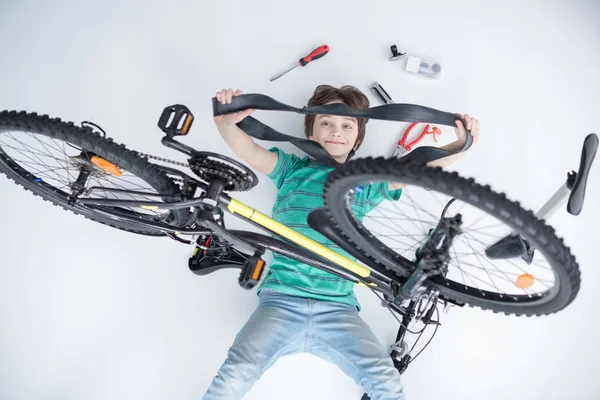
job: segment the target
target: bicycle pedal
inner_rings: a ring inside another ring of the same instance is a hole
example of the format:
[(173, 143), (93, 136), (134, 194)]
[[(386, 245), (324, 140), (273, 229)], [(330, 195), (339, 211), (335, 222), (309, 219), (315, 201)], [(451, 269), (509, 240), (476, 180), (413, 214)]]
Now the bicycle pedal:
[(261, 277), (264, 270), (265, 263), (263, 259), (259, 256), (255, 254), (255, 255), (248, 258), (244, 263), (238, 281), (241, 287), (245, 289), (251, 289), (259, 282)]
[(190, 129), (194, 119), (194, 116), (186, 106), (179, 104), (169, 106), (164, 109), (158, 121), (158, 126), (168, 137), (173, 138), (174, 136), (187, 135)]

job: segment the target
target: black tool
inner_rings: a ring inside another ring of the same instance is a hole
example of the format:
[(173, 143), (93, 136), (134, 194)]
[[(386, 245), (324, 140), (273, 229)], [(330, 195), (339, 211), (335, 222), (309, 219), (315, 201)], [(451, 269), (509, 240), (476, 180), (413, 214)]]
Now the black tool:
[(392, 45), (391, 48), (392, 57), (391, 55), (390, 60), (391, 61), (395, 61), (400, 59), (406, 56), (407, 53), (403, 53), (399, 52), (396, 45)]
[(378, 82), (374, 82), (370, 87), (371, 89), (378, 98), (385, 104), (390, 104), (394, 103), (394, 102), (389, 94), (383, 88)]

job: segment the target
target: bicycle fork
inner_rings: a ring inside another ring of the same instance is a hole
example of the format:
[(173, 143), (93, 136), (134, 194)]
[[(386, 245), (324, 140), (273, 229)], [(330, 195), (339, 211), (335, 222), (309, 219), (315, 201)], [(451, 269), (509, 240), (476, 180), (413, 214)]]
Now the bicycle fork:
[[(394, 284), (393, 287), (394, 296), (393, 303), (398, 306), (406, 300), (414, 298), (423, 288), (423, 283), (428, 279), (433, 276), (447, 273), (448, 265), (450, 259), (449, 250), (455, 237), (461, 233), (462, 217), (460, 213), (450, 218), (442, 217), (435, 228), (430, 233), (424, 244), (416, 251), (416, 257), (415, 262), (417, 266), (406, 282), (401, 285)], [(447, 204), (446, 209), (454, 200), (454, 199)]]

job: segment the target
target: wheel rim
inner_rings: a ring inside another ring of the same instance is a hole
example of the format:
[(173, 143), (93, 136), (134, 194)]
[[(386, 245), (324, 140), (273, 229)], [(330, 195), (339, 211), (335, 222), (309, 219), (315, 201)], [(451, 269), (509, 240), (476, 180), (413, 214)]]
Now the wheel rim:
[[(442, 287), (471, 296), (508, 303), (548, 301), (555, 297), (558, 292), (560, 280), (546, 255), (536, 249), (531, 265), (520, 259), (492, 260), (482, 251), (519, 227), (507, 222), (509, 215), (504, 218), (491, 215), (485, 210), (474, 205), (467, 197), (466, 201), (458, 199), (449, 207), (447, 216), (460, 213), (463, 217), (462, 233), (455, 238), (450, 249), (451, 260), (446, 275), (432, 276), (431, 281)], [(417, 249), (427, 237), (430, 229), (435, 228), (443, 209), (451, 198), (450, 193), (415, 186), (415, 182), (404, 182), (411, 185), (404, 189), (401, 198), (396, 201), (386, 200), (365, 215), (362, 208), (358, 208), (356, 202), (357, 191), (363, 190), (366, 184), (375, 184), (399, 180), (395, 175), (377, 181), (373, 181), (356, 177), (347, 181), (342, 199), (344, 211), (347, 215), (349, 224), (363, 237), (368, 239), (370, 245), (390, 258), (413, 260)], [(528, 287), (518, 287), (517, 282), (525, 280), (524, 276), (533, 276), (533, 283)], [(536, 246), (535, 237), (524, 237)]]
[[(85, 198), (146, 201), (161, 201), (160, 197), (137, 194), (111, 192), (106, 189), (116, 189), (142, 191), (149, 194), (158, 193), (152, 185), (134, 174), (115, 164), (122, 172), (122, 176), (116, 176), (103, 170), (95, 165), (90, 161), (92, 153), (73, 143), (57, 138), (25, 130), (13, 129), (0, 129), (0, 156), (6, 165), (21, 176), (26, 175), (30, 182), (45, 192), (64, 201), (68, 200), (73, 191), (71, 186), (77, 179), (82, 169), (89, 170), (89, 176), (85, 183), (84, 188), (87, 192)], [(127, 207), (95, 206), (84, 206), (76, 202), (79, 207), (102, 211), (114, 211), (148, 221), (163, 221), (169, 218), (170, 212), (165, 210), (161, 211)], [(116, 160), (105, 160), (112, 163)], [(98, 188), (90, 191), (94, 187)]]

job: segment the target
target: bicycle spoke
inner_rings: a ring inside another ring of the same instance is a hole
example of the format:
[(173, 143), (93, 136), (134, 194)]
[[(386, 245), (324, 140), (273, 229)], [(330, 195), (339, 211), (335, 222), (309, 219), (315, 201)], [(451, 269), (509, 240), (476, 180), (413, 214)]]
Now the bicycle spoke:
[[(421, 206), (413, 201), (411, 195), (409, 194), (407, 194), (406, 197), (411, 200), (411, 203), (416, 204), (419, 208), (419, 209), (430, 216), (435, 220), (437, 220), (439, 217), (433, 214), (426, 210)], [(408, 193), (409, 191), (406, 192)]]
[[(37, 155), (54, 159), (59, 161), (61, 160), (56, 158), (43, 153), (36, 152), (31, 150), (27, 150), (28, 153)], [(12, 146), (1, 140), (0, 139), (0, 144), (2, 144), (1, 148), (7, 148), (19, 151), (20, 149), (15, 148), (17, 147)]]
[[(116, 189), (128, 190), (132, 190), (128, 188), (112, 181), (111, 179), (107, 177), (107, 181), (114, 185)], [(120, 193), (127, 196), (129, 196), (132, 200), (139, 201), (141, 200), (133, 196), (133, 194), (129, 193)], [(153, 201), (153, 200), (144, 195), (138, 194), (135, 195), (141, 197), (145, 200), (148, 201)], [(147, 190), (153, 190), (150, 188), (148, 189), (144, 189)]]
[[(497, 270), (502, 273), (502, 271), (498, 269), (499, 268), (486, 257), (484, 256), (480, 256), (481, 252), (476, 252), (475, 256), (481, 263), (481, 259), (483, 259), (486, 261), (490, 264)], [(489, 272), (487, 268), (483, 267), (483, 264), (480, 264), (484, 270), (489, 276)], [(519, 268), (523, 273), (527, 273), (527, 271), (526, 270), (519, 266)], [(473, 249), (468, 242), (466, 242), (468, 246), (472, 248)], [(510, 260), (506, 260), (504, 261), (508, 261)], [(517, 266), (516, 264), (513, 265)]]
[(114, 176), (110, 176), (110, 179), (113, 179), (125, 182), (125, 183), (129, 183), (135, 186), (137, 186), (137, 190), (138, 189), (149, 191), (151, 191), (155, 190), (150, 187), (144, 187), (131, 182), (126, 180), (121, 177)]
[[(28, 135), (39, 142), (47, 151), (49, 151), (47, 147), (44, 144), (38, 137), (34, 135), (30, 132), (24, 132)], [(48, 144), (51, 147), (55, 150), (59, 152), (60, 152), (60, 149), (54, 147)]]
[[(62, 142), (63, 152), (64, 159), (65, 163), (65, 166), (68, 166), (67, 156), (67, 152), (66, 151), (64, 142)], [(72, 180), (73, 178), (70, 173), (68, 167), (67, 168), (67, 173), (69, 176), (69, 180)], [(53, 137), (53, 141), (57, 144), (55, 139)]]
[[(411, 246), (412, 244), (401, 241), (400, 239), (390, 238), (390, 240), (404, 246)], [(375, 234), (375, 235), (379, 235), (379, 237), (382, 237), (389, 238), (389, 236), (379, 234), (374, 231), (371, 232)]]
[[(112, 195), (116, 200), (124, 200), (118, 196), (115, 192), (110, 191), (110, 188), (106, 188), (102, 186), (102, 184), (99, 179), (94, 177), (94, 179), (102, 189), (106, 189), (105, 193)], [(147, 209), (143, 209), (145, 213), (151, 214), (156, 216), (160, 216), (160, 213), (156, 212), (157, 211)], [(141, 201), (140, 199), (136, 198), (130, 193), (124, 193), (120, 192), (121, 195), (129, 196), (132, 200), (137, 201)], [(136, 213), (139, 213), (131, 207), (117, 206), (115, 207), (126, 209)], [(144, 197), (144, 199), (150, 201), (154, 201), (141, 194), (140, 197)], [(122, 186), (120, 187), (116, 187), (116, 189), (121, 189), (128, 190)]]
[[(89, 168), (89, 174), (85, 185), (88, 189), (92, 186), (97, 186), (96, 190), (92, 192), (90, 198), (110, 199), (114, 200), (157, 201), (156, 199), (142, 194), (121, 192), (113, 192), (109, 189), (114, 189), (152, 193), (158, 193), (153, 187), (132, 173), (124, 170), (122, 176), (114, 176), (103, 172), (96, 168), (88, 161), (93, 154), (86, 150), (60, 139), (26, 131), (1, 131), (0, 136), (0, 147), (12, 160), (51, 188), (68, 196), (71, 192), (71, 187), (78, 177), (82, 167)], [(112, 206), (104, 206), (107, 208), (127, 210), (136, 215), (153, 221), (171, 212), (167, 210), (160, 211), (128, 207)]]
[[(28, 158), (33, 162), (35, 162), (36, 161), (32, 158), (28, 156), (28, 154), (16, 148), (14, 149), (23, 155)], [(33, 156), (37, 158), (40, 163), (46, 167), (48, 167), (37, 155), (33, 154)], [(17, 140), (10, 134), (7, 134), (14, 140), (24, 145), (25, 146), (30, 147), (22, 143)], [(59, 175), (57, 174), (56, 174), (57, 176)], [(60, 180), (60, 175), (59, 178)]]
[[(397, 230), (399, 226), (397, 225), (389, 226), (391, 225), (385, 224), (381, 224), (388, 228), (393, 230), (394, 232), (399, 233), (400, 231)], [(420, 229), (413, 221), (413, 226), (418, 230), (420, 231)], [(381, 211), (376, 209), (378, 208), (376, 208), (371, 212), (379, 212)], [(389, 218), (385, 218), (386, 222), (389, 221)], [(405, 233), (407, 233), (408, 232), (404, 230), (401, 232)], [(372, 216), (369, 216), (369, 218), (372, 218)]]
[[(379, 219), (389, 221), (389, 220), (400, 221), (418, 222), (423, 223), (430, 223), (431, 225), (431, 221), (427, 221), (415, 218), (402, 218), (386, 216), (376, 216), (368, 215), (364, 218), (377, 219)], [(372, 211), (372, 212), (376, 210), (379, 212), (382, 212), (386, 210), (378, 210), (377, 208)], [(418, 226), (415, 227), (421, 230)]]
[[(461, 274), (463, 277), (463, 283), (467, 288), (466, 283), (466, 278), (462, 269), (460, 265), (461, 265), (460, 261), (458, 256), (456, 256), (456, 250), (455, 252), (453, 248), (452, 249), (455, 255), (455, 258), (452, 260), (450, 261), (455, 261), (458, 265), (459, 270)], [(446, 283), (448, 281), (447, 276), (444, 276)]]
[(498, 241), (502, 239), (508, 235), (495, 235), (485, 232), (478, 230), (463, 230), (463, 232), (474, 232), (480, 235), (484, 235), (492, 238), (496, 240), (494, 241)]
[[(499, 278), (504, 279), (509, 282), (514, 283), (517, 277), (521, 275), (521, 274), (511, 271), (506, 271), (499, 269), (496, 265), (496, 269), (501, 272), (502, 276), (498, 276)], [(472, 268), (481, 269), (486, 269), (485, 267), (476, 265), (466, 262), (463, 259), (462, 264), (467, 265)], [(548, 288), (550, 288), (546, 283), (552, 282), (547, 279), (536, 277), (536, 280)], [(516, 278), (511, 278), (506, 274), (514, 274)], [(496, 276), (494, 271), (488, 271)], [(456, 260), (451, 260), (452, 262)]]
[[(521, 270), (523, 273), (527, 273), (527, 271), (513, 261), (509, 259), (505, 259), (505, 261), (510, 263)], [(486, 248), (489, 247), (489, 244), (488, 244), (481, 242)], [(473, 240), (478, 241), (477, 239), (473, 238)], [(552, 269), (549, 267), (548, 265), (548, 269)], [(468, 233), (467, 236), (469, 236)]]
[[(395, 224), (391, 226), (389, 225), (383, 225), (393, 230), (394, 232), (399, 233), (401, 232), (410, 235), (407, 230), (402, 227), (402, 224)], [(396, 219), (394, 218), (376, 217), (374, 216), (370, 215), (364, 218), (375, 219), (380, 219), (386, 222), (392, 221), (396, 221)], [(419, 231), (421, 231), (417, 225), (413, 224), (415, 228)], [(381, 211), (376, 209), (371, 212), (375, 211), (380, 212)]]
[[(499, 294), (501, 292), (499, 288), (496, 285), (494, 281), (491, 277), (488, 270), (484, 268), (484, 271), (492, 283), (492, 284)], [(479, 254), (475, 254), (475, 256), (480, 262), (480, 258)], [(473, 250), (474, 250), (471, 246), (470, 244), (466, 244)]]
[[(385, 235), (379, 234), (374, 231), (371, 232), (375, 235), (379, 235), (381, 237), (388, 238), (392, 241), (400, 244), (404, 246), (406, 246), (413, 247), (416, 243), (417, 245), (421, 242), (415, 239), (415, 242), (411, 244), (409, 243), (404, 242), (399, 239), (396, 238), (391, 235)], [(416, 235), (410, 235), (410, 237), (414, 237)], [(398, 247), (394, 247), (395, 250)], [(424, 236), (426, 235), (421, 235)]]
[[(37, 164), (34, 165), (38, 166), (36, 167), (31, 166), (31, 167), (35, 173), (36, 177), (41, 178), (45, 178), (47, 179), (43, 179), (48, 182), (55, 181), (56, 181), (62, 184), (65, 184), (65, 179), (59, 176), (57, 180), (54, 176), (46, 175), (45, 171), (43, 171), (36, 168), (39, 167), (43, 168), (47, 167), (45, 166)], [(53, 174), (57, 175), (55, 171), (54, 172), (51, 167), (49, 171), (55, 173)], [(67, 185), (69, 184), (68, 180), (66, 183)]]
[(442, 209), (444, 208), (446, 203), (441, 201), (438, 197), (435, 192), (430, 193), (432, 194), (434, 198), (437, 202), (440, 207), (440, 209)]
[[(478, 223), (484, 218), (488, 215), (480, 210), (479, 211), (483, 212), (482, 213), (481, 217), (480, 217), (469, 225), (464, 228), (466, 229), (470, 228)], [(466, 205), (467, 204), (463, 202), (463, 208), (465, 204)]]

